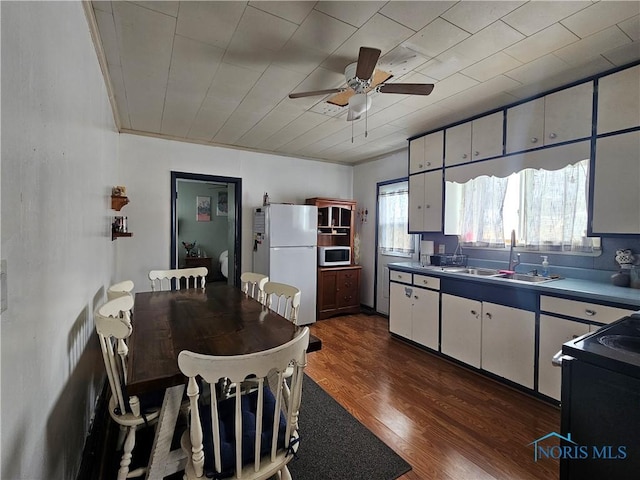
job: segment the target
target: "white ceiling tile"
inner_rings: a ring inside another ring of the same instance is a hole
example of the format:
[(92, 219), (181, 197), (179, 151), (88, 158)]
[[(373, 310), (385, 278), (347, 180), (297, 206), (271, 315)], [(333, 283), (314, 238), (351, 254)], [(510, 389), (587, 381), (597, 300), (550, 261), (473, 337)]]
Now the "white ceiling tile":
[(566, 28), (559, 24), (555, 24), (531, 36), (526, 38), (506, 49), (505, 53), (524, 63), (529, 62), (575, 42), (580, 39)]
[(147, 132), (159, 132), (162, 113), (175, 25), (175, 18), (124, 2), (112, 4), (118, 40), (118, 50), (121, 56), (121, 65), (125, 87), (127, 91), (127, 102), (131, 124), (131, 128)]
[(442, 19), (438, 18), (412, 36), (402, 44), (428, 57), (434, 57), (469, 37), (469, 33)]
[(635, 16), (629, 19), (619, 23), (618, 26), (620, 29), (634, 41), (640, 40), (640, 15)]
[(439, 16), (455, 5), (456, 1), (424, 1), (420, 2), (412, 1), (389, 1), (380, 11), (380, 13), (413, 30), (418, 31), (433, 21)]
[(507, 76), (523, 84), (527, 84), (536, 83), (541, 81), (548, 77), (552, 77), (567, 69), (568, 65), (560, 59), (550, 54), (516, 68), (506, 73)]
[(220, 48), (226, 48), (246, 7), (245, 2), (204, 2), (190, 1), (188, 2), (181, 2), (177, 24), (176, 33)]
[(554, 54), (569, 64), (583, 64), (591, 58), (624, 45), (631, 43), (629, 37), (622, 32), (617, 26), (613, 26), (585, 38), (568, 46), (555, 51)]
[(456, 51), (450, 50), (429, 61), (423, 66), (419, 68), (418, 72), (436, 80), (443, 80), (460, 71), (476, 63), (476, 60), (468, 58)]
[(466, 31), (474, 34), (514, 10), (525, 2), (505, 1), (461, 1), (441, 15), (441, 17)]
[(380, 57), (377, 68), (384, 71), (392, 74), (395, 80), (408, 74), (427, 62), (429, 60), (418, 52), (403, 45), (400, 45)]
[(614, 65), (621, 66), (636, 61), (640, 59), (640, 41), (636, 41), (604, 53), (601, 55)]
[(259, 147), (269, 150), (279, 151), (280, 147), (293, 141), (298, 137), (306, 132), (311, 130), (318, 125), (327, 121), (328, 119), (326, 116), (312, 112), (306, 112), (289, 124), (272, 135), (264, 141), (260, 143)]
[(477, 114), (491, 109), (491, 106), (502, 105), (516, 101), (516, 97), (502, 93), (522, 85), (521, 83), (503, 75), (499, 75), (485, 82), (479, 84), (447, 98), (438, 104), (448, 110), (464, 112), (466, 116)]
[(523, 35), (501, 21), (497, 21), (486, 28), (454, 46), (448, 51), (454, 51), (467, 58), (478, 61), (488, 57), (510, 46), (523, 39)]
[(249, 147), (258, 148), (260, 144), (280, 130), (294, 121), (305, 112), (298, 109), (293, 109), (285, 104), (281, 104), (270, 112), (262, 119), (250, 130), (239, 139), (238, 143), (244, 146)]
[(95, 10), (95, 16), (99, 31), (102, 48), (108, 63), (115, 66), (120, 66), (120, 55), (116, 31), (113, 14), (102, 10)]
[(439, 102), (451, 96), (455, 95), (476, 85), (479, 85), (477, 81), (458, 73), (436, 83), (432, 92), (429, 96), (409, 96), (400, 103), (412, 106), (419, 109)]
[(302, 74), (309, 75), (321, 65), (323, 61), (327, 58), (328, 54), (318, 50), (308, 47), (301, 47), (290, 42), (277, 52), (273, 54), (272, 62), (279, 66)]
[[(323, 67), (339, 72), (343, 72), (346, 65), (351, 63), (357, 61), (360, 47), (365, 46), (381, 49), (383, 55), (397, 46), (412, 35), (413, 31), (377, 13), (361, 28), (356, 32), (323, 63)], [(332, 3), (341, 3), (339, 2), (329, 2)]]
[(591, 1), (579, 1), (572, 0), (568, 1), (532, 1), (528, 2), (502, 18), (503, 21), (515, 29), (527, 36), (532, 35), (569, 16), (591, 5)]
[(482, 82), (522, 65), (522, 63), (514, 58), (502, 52), (499, 52), (463, 70), (462, 73), (480, 82)]
[(375, 15), (378, 10), (384, 6), (387, 2), (362, 1), (320, 1), (315, 5), (315, 9), (342, 21), (350, 24), (356, 27), (360, 27), (366, 23), (371, 17)]
[(313, 10), (306, 18), (290, 39), (289, 43), (296, 47), (309, 47), (329, 54), (333, 52), (356, 31), (355, 27), (316, 10)]
[(296, 148), (292, 148), (291, 152), (308, 155), (314, 150), (308, 146), (315, 144), (318, 141), (344, 128), (345, 121), (334, 118), (329, 118), (325, 123), (320, 124), (315, 128), (299, 136), (296, 140)]
[(154, 11), (175, 17), (179, 16), (178, 15), (178, 10), (180, 2), (176, 1), (150, 1), (146, 0), (144, 1), (136, 2), (132, 2), (142, 7), (147, 8)]
[(223, 54), (223, 50), (210, 45), (177, 35), (175, 38), (164, 109), (162, 127), (161, 132), (181, 137), (186, 136), (195, 117), (207, 94), (210, 85), (218, 68)]
[(606, 28), (623, 21), (632, 16), (640, 14), (640, 2), (636, 1), (601, 1), (590, 6), (563, 20), (560, 22), (577, 35), (582, 38), (586, 37)]
[(251, 6), (300, 25), (313, 9), (315, 3), (308, 1), (252, 1), (248, 3)]
[(266, 49), (276, 51), (283, 47), (297, 29), (298, 25), (294, 23), (274, 16), (252, 7), (247, 7), (238, 24), (233, 37), (241, 37), (250, 45), (257, 50)]

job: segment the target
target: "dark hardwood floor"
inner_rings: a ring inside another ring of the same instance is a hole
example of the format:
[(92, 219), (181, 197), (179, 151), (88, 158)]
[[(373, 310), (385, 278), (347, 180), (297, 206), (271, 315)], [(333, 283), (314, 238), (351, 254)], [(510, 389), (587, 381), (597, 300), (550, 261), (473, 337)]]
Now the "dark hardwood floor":
[[(389, 336), (387, 318), (375, 315), (360, 314), (337, 317), (320, 321), (311, 326), (312, 333), (323, 340), (322, 350), (308, 354), (307, 374), (383, 441), (412, 465), (413, 469), (399, 480), (527, 480), (531, 479), (550, 480), (558, 478), (558, 463), (548, 458), (534, 463), (532, 441), (552, 431), (559, 431), (560, 413), (558, 408)], [(84, 478), (114, 479), (121, 453), (114, 453), (116, 428), (110, 428), (109, 440), (102, 447), (102, 452), (113, 452), (113, 457), (92, 462), (94, 469), (101, 472)], [(149, 447), (152, 430), (139, 432), (139, 446)], [(179, 480), (182, 474), (176, 474), (166, 479)]]
[(552, 431), (560, 431), (560, 413), (558, 408), (391, 337), (388, 331), (388, 319), (375, 315), (358, 314), (319, 321), (311, 327), (312, 333), (323, 340), (322, 351), (308, 354), (308, 365), (305, 372), (328, 392), (354, 416), (412, 465), (413, 470), (402, 476), (401, 480), (423, 480), (440, 479), (461, 480), (498, 479), (513, 480), (558, 479), (558, 462), (550, 459), (534, 461), (532, 441)]

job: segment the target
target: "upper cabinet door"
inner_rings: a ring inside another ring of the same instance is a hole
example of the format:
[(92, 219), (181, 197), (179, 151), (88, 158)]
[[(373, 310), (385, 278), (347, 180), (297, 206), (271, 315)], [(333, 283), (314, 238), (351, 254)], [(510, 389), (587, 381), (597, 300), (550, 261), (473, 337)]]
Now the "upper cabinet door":
[(503, 111), (492, 114), (473, 120), (472, 125), (472, 161), (503, 155)]
[(596, 150), (593, 189), (592, 234), (640, 234), (640, 190), (638, 186), (640, 182), (640, 131), (619, 134), (596, 139)]
[(592, 127), (593, 99), (593, 82), (587, 82), (582, 84), (545, 96), (545, 121), (544, 125), (545, 139), (544, 144), (548, 145), (591, 136)]
[(441, 168), (443, 164), (444, 136), (444, 131), (440, 131), (412, 140), (409, 146), (409, 173), (412, 174), (432, 169)]
[(510, 153), (538, 147), (544, 145), (544, 98), (540, 98), (509, 108), (506, 113), (506, 153)]
[(640, 126), (640, 65), (600, 78), (598, 85), (598, 100), (597, 133), (602, 134), (634, 127)]
[(450, 166), (465, 163), (471, 161), (471, 148), (472, 122), (467, 122), (446, 130), (445, 161), (446, 166)]

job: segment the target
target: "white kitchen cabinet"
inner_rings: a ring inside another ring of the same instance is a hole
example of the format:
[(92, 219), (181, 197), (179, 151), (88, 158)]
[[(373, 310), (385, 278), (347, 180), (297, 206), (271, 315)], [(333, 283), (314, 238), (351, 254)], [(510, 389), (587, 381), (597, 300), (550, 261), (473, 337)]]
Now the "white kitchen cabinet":
[(552, 365), (552, 359), (555, 354), (562, 349), (564, 343), (582, 335), (589, 333), (590, 329), (588, 324), (561, 318), (540, 314), (539, 339), (538, 366), (538, 391), (543, 394), (560, 401), (561, 397), (561, 368)]
[(412, 174), (422, 172), (428, 170), (440, 168), (443, 166), (444, 141), (444, 131), (443, 130), (412, 140), (409, 144), (409, 173)]
[(487, 302), (482, 302), (482, 332), (481, 365), (482, 369), (531, 389), (534, 387), (534, 381), (535, 313), (529, 311)]
[(597, 121), (597, 133), (602, 134), (640, 126), (640, 65), (633, 67), (600, 78), (598, 82)]
[(593, 82), (586, 82), (507, 109), (506, 114), (506, 154), (591, 136), (593, 108)]
[(442, 210), (443, 204), (442, 200), (443, 176), (442, 169), (409, 176), (409, 212), (408, 219), (410, 232), (442, 232)]
[(634, 310), (608, 306), (590, 302), (548, 296), (543, 294), (540, 298), (540, 308), (541, 312), (545, 312), (601, 324), (608, 324), (627, 316), (634, 312)]
[(445, 166), (450, 166), (502, 155), (503, 151), (503, 112), (497, 112), (456, 126), (446, 130), (445, 155)]
[(478, 301), (443, 293), (441, 297), (441, 349), (442, 353), (479, 369), (481, 365), (482, 303)]
[(591, 234), (640, 234), (640, 131), (596, 138), (595, 167), (593, 174), (593, 205), (591, 225)]
[(439, 324), (439, 291), (391, 282), (390, 287), (390, 302), (389, 325), (391, 332), (434, 350), (438, 350)]

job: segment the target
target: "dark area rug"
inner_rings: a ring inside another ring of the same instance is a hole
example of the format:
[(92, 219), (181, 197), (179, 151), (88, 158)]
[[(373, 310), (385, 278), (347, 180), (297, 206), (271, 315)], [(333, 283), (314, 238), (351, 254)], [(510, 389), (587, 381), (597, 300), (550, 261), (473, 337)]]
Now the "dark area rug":
[(299, 421), (300, 445), (297, 456), (287, 465), (294, 480), (392, 480), (411, 470), (411, 466), (356, 419), (317, 384), (306, 375), (303, 382), (302, 406)]

